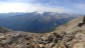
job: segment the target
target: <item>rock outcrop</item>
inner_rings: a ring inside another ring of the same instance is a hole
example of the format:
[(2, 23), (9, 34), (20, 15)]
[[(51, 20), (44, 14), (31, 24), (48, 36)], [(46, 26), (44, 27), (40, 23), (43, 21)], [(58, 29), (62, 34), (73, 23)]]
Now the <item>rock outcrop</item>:
[(85, 15), (84, 15), (82, 23), (79, 23), (78, 26), (80, 27), (84, 25), (85, 23)]

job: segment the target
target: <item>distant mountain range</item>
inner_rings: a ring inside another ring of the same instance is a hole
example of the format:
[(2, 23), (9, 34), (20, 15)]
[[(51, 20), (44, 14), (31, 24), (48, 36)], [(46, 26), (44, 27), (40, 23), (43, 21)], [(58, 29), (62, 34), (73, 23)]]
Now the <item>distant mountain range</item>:
[(0, 13), (0, 26), (1, 26), (14, 30), (20, 31), (33, 32), (48, 32), (54, 30), (55, 28), (56, 27), (67, 22), (72, 19), (78, 16), (81, 16), (77, 14), (72, 14), (60, 13), (46, 12), (40, 13), (34, 12), (30, 12), (32, 13)]

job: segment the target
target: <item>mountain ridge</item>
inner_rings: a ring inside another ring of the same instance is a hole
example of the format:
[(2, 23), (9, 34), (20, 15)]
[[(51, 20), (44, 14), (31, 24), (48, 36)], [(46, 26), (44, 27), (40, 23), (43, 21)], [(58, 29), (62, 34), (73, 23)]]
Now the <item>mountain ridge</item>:
[[(63, 14), (59, 14), (59, 13), (51, 13), (51, 12), (45, 12), (41, 14), (40, 13), (32, 12), (32, 13), (14, 13), (14, 14), (12, 13), (12, 14), (10, 13), (9, 14), (6, 14), (8, 16), (9, 15), (9, 17), (0, 18), (0, 26), (2, 26), (7, 28), (9, 28), (17, 31), (21, 31), (22, 30), (22, 31), (28, 31), (28, 32), (37, 32), (38, 34), (39, 32), (49, 32), (50, 30), (54, 30), (54, 28), (62, 24), (63, 24), (76, 17), (74, 17), (79, 15), (74, 15), (74, 16), (73, 15), (65, 14), (64, 12)], [(72, 18), (71, 16), (73, 16)], [(12, 15), (13, 14), (13, 15)], [(3, 15), (4, 16), (4, 15)], [(63, 21), (62, 20), (63, 20)]]

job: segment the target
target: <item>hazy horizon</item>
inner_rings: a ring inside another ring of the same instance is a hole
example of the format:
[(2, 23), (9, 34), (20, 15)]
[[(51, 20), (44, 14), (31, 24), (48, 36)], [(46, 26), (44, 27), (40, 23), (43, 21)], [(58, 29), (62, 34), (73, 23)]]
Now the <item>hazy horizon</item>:
[(85, 13), (84, 9), (85, 11), (85, 0), (0, 0), (0, 13), (4, 13), (15, 12), (36, 12), (34, 11), (41, 12), (53, 12), (66, 13), (71, 13), (80, 14), (84, 14)]

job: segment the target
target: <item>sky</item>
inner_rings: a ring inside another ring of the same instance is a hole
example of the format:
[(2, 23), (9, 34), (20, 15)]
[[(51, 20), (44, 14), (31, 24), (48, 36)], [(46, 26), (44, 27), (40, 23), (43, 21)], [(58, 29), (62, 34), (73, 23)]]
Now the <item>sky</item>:
[(13, 12), (53, 12), (66, 13), (70, 13), (81, 14), (85, 14), (85, 0), (0, 0), (0, 13), (4, 13)]

